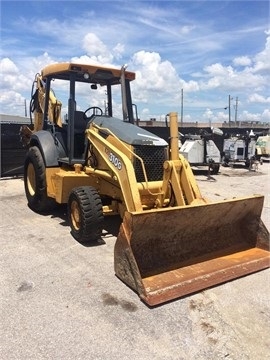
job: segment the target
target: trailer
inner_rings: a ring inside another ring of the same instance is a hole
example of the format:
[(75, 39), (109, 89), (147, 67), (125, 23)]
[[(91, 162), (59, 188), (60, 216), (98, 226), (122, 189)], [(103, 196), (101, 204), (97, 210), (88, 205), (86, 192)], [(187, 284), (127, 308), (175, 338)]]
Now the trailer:
[(230, 138), (224, 139), (222, 157), (222, 166), (226, 166), (244, 163), (247, 168), (250, 167), (251, 161), (256, 158), (256, 136), (252, 130), (244, 135), (239, 135), (239, 134), (231, 136)]
[(211, 128), (211, 134), (204, 130), (201, 130), (199, 135), (192, 135), (190, 134), (184, 135), (184, 141), (179, 151), (190, 164), (192, 167), (197, 166), (195, 167), (207, 166), (209, 170), (212, 174), (217, 174), (219, 171), (221, 160), (221, 156), (220, 152), (213, 139), (214, 134), (221, 136), (223, 135), (222, 130), (215, 128)]

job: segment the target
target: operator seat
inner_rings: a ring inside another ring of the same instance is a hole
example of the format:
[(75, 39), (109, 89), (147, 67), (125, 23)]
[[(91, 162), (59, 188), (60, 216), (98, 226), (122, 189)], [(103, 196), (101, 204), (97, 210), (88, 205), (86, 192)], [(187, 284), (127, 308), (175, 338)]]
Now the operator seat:
[(84, 112), (80, 111), (75, 111), (74, 114), (74, 132), (76, 133), (80, 133), (85, 131), (87, 123), (85, 118), (84, 116)]
[(81, 158), (83, 156), (85, 148), (85, 132), (87, 123), (85, 118), (84, 116), (84, 112), (80, 111), (75, 111), (74, 114), (74, 153), (75, 157)]

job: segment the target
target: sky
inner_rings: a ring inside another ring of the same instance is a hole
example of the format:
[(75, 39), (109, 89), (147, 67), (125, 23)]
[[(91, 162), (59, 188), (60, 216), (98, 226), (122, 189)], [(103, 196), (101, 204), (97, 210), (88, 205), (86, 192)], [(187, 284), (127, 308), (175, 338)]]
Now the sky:
[(46, 65), (57, 62), (97, 63), (117, 67), (128, 64), (127, 70), (136, 72), (136, 80), (132, 84), (133, 103), (137, 105), (138, 116), (142, 120), (164, 120), (166, 114), (173, 111), (183, 114), (183, 122), (221, 122), (230, 120), (270, 122), (270, 1), (250, 0), (218, 1), (187, 1), (123, 1), (119, 0), (81, 1), (68, 0), (62, 1), (6, 1), (0, 0), (1, 12), (0, 31), (1, 41), (0, 74), (0, 113), (25, 116), (25, 104), (29, 105), (34, 77)]

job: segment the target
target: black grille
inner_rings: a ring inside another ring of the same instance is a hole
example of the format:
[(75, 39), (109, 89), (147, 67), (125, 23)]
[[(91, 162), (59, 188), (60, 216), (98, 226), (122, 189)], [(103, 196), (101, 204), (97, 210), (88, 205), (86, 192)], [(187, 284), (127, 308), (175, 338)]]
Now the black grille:
[[(167, 161), (166, 152), (166, 147), (158, 146), (151, 146), (135, 146), (134, 149), (135, 154), (142, 158), (145, 168), (147, 176), (148, 181), (155, 181), (162, 180), (163, 176), (163, 164), (166, 159)], [(144, 182), (145, 179), (142, 168), (141, 163), (137, 158), (134, 158), (134, 166), (136, 178), (137, 182)]]

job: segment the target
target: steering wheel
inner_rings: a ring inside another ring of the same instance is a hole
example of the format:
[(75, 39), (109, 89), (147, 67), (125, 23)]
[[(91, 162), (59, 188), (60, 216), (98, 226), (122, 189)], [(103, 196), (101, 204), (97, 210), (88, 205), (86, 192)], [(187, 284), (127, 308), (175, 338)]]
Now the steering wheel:
[[(101, 108), (96, 106), (92, 106), (94, 107), (88, 107), (90, 108), (86, 109), (83, 115), (86, 121), (87, 121), (91, 119), (93, 115), (103, 115), (103, 112)], [(90, 116), (87, 115), (87, 111), (88, 113), (90, 110), (91, 112)]]

